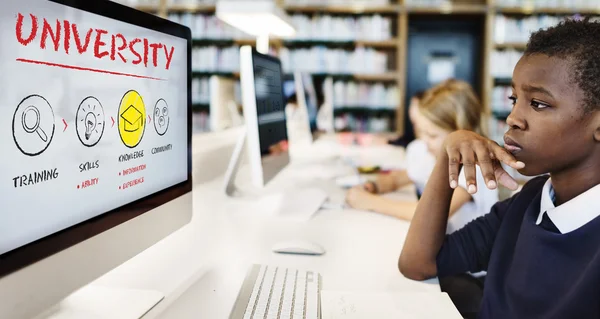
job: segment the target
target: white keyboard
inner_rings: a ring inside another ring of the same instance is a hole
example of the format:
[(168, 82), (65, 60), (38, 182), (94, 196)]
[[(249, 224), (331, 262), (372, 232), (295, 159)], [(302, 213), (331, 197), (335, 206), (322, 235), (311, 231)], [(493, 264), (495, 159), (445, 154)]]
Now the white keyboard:
[(311, 271), (305, 271), (262, 265), (254, 265), (249, 272), (240, 291), (238, 298), (230, 317), (232, 319), (306, 319), (320, 319), (320, 286), (321, 278), (319, 274)]

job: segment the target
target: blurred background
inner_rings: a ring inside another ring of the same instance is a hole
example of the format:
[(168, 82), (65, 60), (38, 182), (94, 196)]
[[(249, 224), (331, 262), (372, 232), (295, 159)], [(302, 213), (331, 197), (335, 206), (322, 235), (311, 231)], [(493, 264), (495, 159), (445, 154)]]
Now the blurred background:
[[(286, 96), (291, 99), (295, 93), (293, 72), (301, 72), (311, 77), (316, 103), (309, 104), (311, 121), (314, 126), (317, 110), (327, 103), (333, 107), (333, 127), (337, 132), (391, 133), (397, 135), (412, 135), (412, 129), (407, 113), (407, 106), (412, 95), (450, 77), (462, 79), (472, 84), (482, 101), (492, 112), (490, 123), (491, 138), (502, 144), (502, 136), (506, 129), (505, 120), (512, 106), (509, 100), (512, 71), (526, 46), (526, 41), (532, 31), (554, 25), (566, 18), (589, 16), (596, 19), (600, 16), (600, 0), (422, 0), (275, 0), (291, 18), (297, 31), (295, 36), (284, 39), (270, 38), (270, 52), (281, 59), (286, 77)], [(239, 47), (246, 44), (255, 45), (255, 38), (220, 21), (215, 15), (216, 0), (118, 0), (123, 4), (170, 19), (190, 27), (194, 39), (193, 52), (193, 89), (194, 129), (196, 133), (222, 129), (216, 125), (211, 125), (211, 95), (223, 94), (223, 82), (227, 85), (229, 97), (241, 111), (239, 79)]]

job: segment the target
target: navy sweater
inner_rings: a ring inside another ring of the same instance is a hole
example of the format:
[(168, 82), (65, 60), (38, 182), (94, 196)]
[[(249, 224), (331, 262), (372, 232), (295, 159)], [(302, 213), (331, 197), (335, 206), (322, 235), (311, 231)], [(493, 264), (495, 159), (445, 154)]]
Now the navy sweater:
[(487, 271), (483, 298), (479, 318), (490, 318), (509, 319), (526, 318), (563, 319), (600, 318), (600, 216), (580, 228), (566, 234), (554, 233), (543, 228), (535, 223), (539, 213), (542, 188), (548, 176), (534, 178), (524, 186), (522, 191), (508, 200), (500, 202), (493, 206), (490, 213), (473, 221), (460, 230), (447, 236), (437, 257), (438, 277), (469, 272)]

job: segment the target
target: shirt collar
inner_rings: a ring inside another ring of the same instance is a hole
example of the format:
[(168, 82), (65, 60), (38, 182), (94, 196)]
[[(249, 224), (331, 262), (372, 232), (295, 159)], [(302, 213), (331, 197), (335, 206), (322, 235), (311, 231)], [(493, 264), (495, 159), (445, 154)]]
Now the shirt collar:
[(555, 196), (550, 177), (544, 185), (541, 198), (540, 207), (540, 212), (536, 224), (540, 225), (544, 213), (546, 213), (550, 219), (561, 233), (564, 234), (575, 230), (583, 226), (600, 215), (600, 208), (596, 205), (589, 204), (594, 203), (600, 196), (600, 184), (590, 189), (567, 202), (556, 207), (554, 203)]

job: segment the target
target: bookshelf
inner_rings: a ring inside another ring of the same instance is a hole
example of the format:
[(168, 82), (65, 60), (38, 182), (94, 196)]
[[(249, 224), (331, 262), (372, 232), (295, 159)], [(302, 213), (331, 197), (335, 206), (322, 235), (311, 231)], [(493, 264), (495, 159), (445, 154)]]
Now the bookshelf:
[(499, 13), (505, 14), (522, 15), (538, 15), (542, 14), (555, 15), (572, 15), (576, 14), (589, 15), (600, 15), (600, 7), (596, 9), (588, 8), (583, 8), (579, 9), (575, 8), (558, 7), (554, 8), (550, 7), (499, 7), (495, 10)]
[(495, 43), (494, 46), (496, 49), (503, 50), (508, 49), (512, 49), (520, 51), (524, 51), (526, 47), (526, 43), (522, 42), (512, 42), (508, 43)]
[(485, 14), (489, 8), (484, 4), (473, 3), (471, 4), (464, 4), (458, 3), (456, 4), (448, 3), (437, 6), (430, 6), (408, 5), (406, 7), (406, 11), (410, 14)]
[[(338, 105), (335, 114), (357, 114), (361, 116), (387, 116), (392, 118), (394, 132), (403, 132), (406, 77), (406, 63), (409, 20), (421, 16), (481, 16), (485, 21), (485, 27), (483, 45), (481, 91), (482, 101), (492, 112), (493, 117), (491, 131), (497, 141), (505, 128), (504, 122), (508, 113), (505, 103), (500, 103), (502, 88), (510, 87), (513, 66), (526, 48), (528, 32), (515, 28), (515, 21), (535, 29), (552, 25), (563, 18), (577, 14), (581, 15), (600, 16), (600, 3), (596, 0), (580, 0), (576, 2), (582, 7), (574, 8), (571, 0), (554, 0), (555, 7), (548, 7), (548, 1), (542, 0), (369, 0), (323, 1), (307, 0), (277, 0), (287, 13), (303, 24), (319, 18), (336, 19), (353, 19), (357, 23), (366, 19), (375, 17), (389, 20), (389, 34), (378, 38), (365, 38), (361, 32), (340, 36), (336, 34), (301, 32), (300, 37), (292, 39), (271, 39), (270, 44), (272, 53), (278, 54), (283, 51), (300, 52), (314, 48), (332, 51), (354, 52), (358, 50), (368, 50), (386, 55), (385, 69), (380, 68), (372, 72), (359, 72), (351, 73), (310, 69), (316, 84), (322, 82), (317, 79), (332, 78), (334, 82), (340, 81), (372, 84), (395, 85), (398, 89), (397, 107), (392, 109), (375, 105)], [(156, 0), (156, 4), (134, 6), (142, 11), (154, 13), (166, 18), (171, 16), (200, 15), (206, 18), (205, 23), (222, 27), (215, 20), (215, 2), (185, 0), (185, 4), (173, 3), (181, 0)], [(242, 33), (229, 30), (215, 33), (205, 32), (193, 40), (194, 47), (207, 48), (211, 47), (224, 49), (246, 45), (254, 45), (255, 41)], [(210, 70), (195, 70), (193, 76), (204, 79), (216, 75), (239, 79), (239, 73), (234, 70)], [(196, 111), (208, 112), (208, 102), (194, 104)], [(504, 38), (498, 36), (499, 30), (504, 30)], [(286, 70), (288, 78), (292, 70)], [(209, 98), (200, 98), (206, 102)]]
[(210, 14), (215, 13), (217, 7), (213, 4), (175, 4), (173, 5), (167, 5), (166, 11), (170, 13), (195, 13), (193, 14), (199, 13)]
[(284, 5), (283, 8), (290, 13), (314, 13), (337, 14), (353, 14), (357, 15), (364, 14), (395, 14), (399, 13), (401, 6), (392, 4), (388, 5), (370, 5), (365, 2), (361, 4), (337, 5)]
[[(573, 7), (575, 1), (565, 0), (557, 0), (553, 2), (557, 5), (553, 7), (548, 6), (549, 1), (535, 0), (490, 0), (489, 6), (488, 21), (492, 28), (489, 39), (489, 53), (488, 62), (494, 66), (490, 68), (486, 82), (490, 94), (486, 96), (496, 122), (489, 126), (492, 131), (496, 130), (496, 134), (501, 134), (507, 129), (505, 122), (512, 107), (507, 99), (510, 93), (512, 70), (526, 48), (530, 32), (555, 25), (564, 19), (576, 16), (600, 16), (600, 3), (596, 0), (588, 0), (576, 1), (580, 7)], [(501, 136), (496, 136), (495, 140), (502, 144)]]

